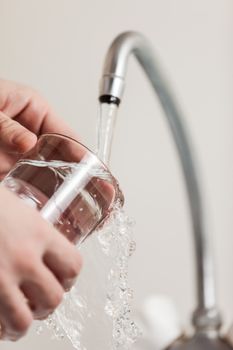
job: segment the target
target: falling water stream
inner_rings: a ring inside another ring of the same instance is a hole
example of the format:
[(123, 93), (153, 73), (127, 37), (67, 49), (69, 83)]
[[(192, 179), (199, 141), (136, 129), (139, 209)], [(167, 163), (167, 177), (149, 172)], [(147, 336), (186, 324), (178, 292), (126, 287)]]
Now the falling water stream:
[(102, 103), (101, 105), (100, 103), (100, 109), (98, 117), (97, 126), (97, 141), (96, 152), (99, 158), (107, 165), (109, 165), (112, 145), (117, 114), (118, 110), (118, 106), (115, 104)]
[[(141, 332), (132, 319), (131, 305), (133, 296), (133, 292), (129, 285), (128, 278), (128, 269), (129, 259), (136, 247), (133, 237), (133, 223), (121, 207), (117, 204), (110, 217), (103, 227), (93, 234), (79, 246), (84, 262), (84, 267), (75, 285), (70, 292), (65, 294), (63, 302), (52, 316), (45, 320), (46, 324), (56, 338), (61, 339), (66, 335), (70, 340), (74, 348), (78, 350), (90, 350), (94, 349), (111, 350), (129, 350)], [(117, 106), (112, 104), (102, 104), (100, 111), (97, 129), (97, 156), (107, 164), (109, 163), (117, 110)], [(41, 325), (38, 329), (39, 334), (42, 329)]]

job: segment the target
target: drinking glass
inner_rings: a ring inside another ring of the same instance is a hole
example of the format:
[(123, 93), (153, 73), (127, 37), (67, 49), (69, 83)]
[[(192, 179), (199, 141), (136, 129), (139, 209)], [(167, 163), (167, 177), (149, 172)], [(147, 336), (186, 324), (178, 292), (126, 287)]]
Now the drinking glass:
[(124, 200), (117, 181), (116, 180), (102, 161), (84, 145), (77, 141), (64, 135), (48, 133), (39, 137), (37, 144), (18, 161), (1, 183), (15, 193), (26, 202), (40, 211), (41, 216), (51, 223), (72, 242), (79, 245), (85, 238), (97, 228), (101, 226), (117, 203), (121, 206)]

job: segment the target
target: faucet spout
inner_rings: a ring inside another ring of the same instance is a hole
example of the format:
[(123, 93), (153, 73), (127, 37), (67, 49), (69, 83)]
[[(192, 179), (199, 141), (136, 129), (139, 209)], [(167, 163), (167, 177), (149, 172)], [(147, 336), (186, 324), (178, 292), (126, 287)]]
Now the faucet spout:
[(220, 316), (217, 308), (216, 299), (214, 267), (212, 252), (206, 225), (203, 204), (197, 170), (194, 160), (193, 152), (190, 144), (188, 134), (184, 124), (183, 118), (177, 106), (176, 101), (162, 72), (156, 58), (150, 45), (144, 36), (136, 32), (125, 32), (120, 35), (114, 40), (107, 53), (100, 87), (99, 100), (103, 102), (119, 104), (122, 99), (129, 56), (134, 55), (143, 69), (153, 88), (160, 101), (175, 143), (181, 163), (188, 196), (191, 215), (193, 235), (195, 251), (197, 298), (197, 307), (193, 315), (193, 324), (196, 329), (200, 331), (211, 330), (218, 330), (221, 324)]

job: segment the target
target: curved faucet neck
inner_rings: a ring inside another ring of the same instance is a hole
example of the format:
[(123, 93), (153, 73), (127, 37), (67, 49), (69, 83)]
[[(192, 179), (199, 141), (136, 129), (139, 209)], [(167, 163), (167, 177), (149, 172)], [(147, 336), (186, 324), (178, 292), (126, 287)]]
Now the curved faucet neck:
[(135, 56), (145, 72), (162, 106), (176, 146), (182, 167), (185, 182), (189, 201), (192, 223), (196, 262), (197, 307), (193, 315), (193, 323), (196, 329), (202, 331), (212, 329), (219, 329), (221, 322), (216, 303), (215, 282), (213, 258), (203, 211), (203, 202), (201, 196), (200, 186), (193, 155), (187, 131), (184, 125), (182, 116), (177, 106), (175, 99), (155, 57), (152, 49), (144, 36), (136, 32), (125, 32), (120, 35), (114, 40), (107, 53), (103, 70), (103, 74), (100, 86), (100, 101), (119, 104), (123, 94), (127, 69), (128, 61), (131, 54)]

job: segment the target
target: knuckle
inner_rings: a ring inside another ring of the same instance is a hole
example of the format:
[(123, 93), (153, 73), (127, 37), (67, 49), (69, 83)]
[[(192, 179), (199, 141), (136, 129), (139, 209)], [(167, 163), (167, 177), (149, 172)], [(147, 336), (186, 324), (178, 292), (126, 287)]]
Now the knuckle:
[(63, 293), (62, 287), (61, 289), (57, 289), (51, 296), (50, 298), (49, 296), (48, 304), (48, 308), (53, 310), (62, 302), (64, 291)]
[(24, 251), (19, 252), (17, 256), (16, 258), (15, 256), (15, 261), (17, 268), (20, 272), (25, 273), (28, 275), (33, 275), (37, 274), (38, 269), (38, 265), (37, 260), (34, 254), (31, 250), (29, 250), (25, 253)]
[(43, 116), (45, 116), (48, 112), (49, 107), (47, 102), (41, 95), (37, 90), (31, 90), (32, 93), (30, 101), (30, 110), (31, 110), (33, 114)]
[(18, 85), (12, 92), (10, 97), (12, 101), (22, 101), (22, 105), (26, 105), (30, 97), (30, 89), (27, 88), (27, 87), (20, 85)]
[(17, 125), (15, 122), (14, 129), (15, 129), (14, 131), (14, 135), (11, 136), (12, 139), (14, 143), (16, 143), (23, 139), (28, 133), (28, 130), (21, 126), (22, 125)]
[(78, 273), (75, 268), (75, 267), (70, 266), (70, 267), (67, 268), (66, 277), (66, 278), (71, 279), (75, 278), (78, 274)]
[(74, 253), (71, 261), (67, 268), (67, 278), (72, 279), (77, 277), (80, 272), (80, 271), (82, 267), (82, 260), (80, 254), (74, 249)]
[(11, 119), (6, 117), (0, 116), (0, 131), (1, 133), (5, 131), (7, 129), (13, 125), (13, 123)]
[(67, 269), (67, 278), (72, 279), (76, 277), (77, 277), (77, 276), (79, 273), (80, 269), (78, 265), (76, 264), (72, 264), (74, 265), (70, 265)]
[(13, 321), (12, 322), (12, 326), (14, 331), (19, 334), (25, 334), (29, 328), (33, 320), (33, 319), (32, 315), (28, 312), (24, 312), (20, 310), (15, 310), (15, 312), (13, 312), (12, 317)]
[(7, 137), (10, 142), (11, 142), (17, 137), (19, 137), (22, 132), (22, 128), (23, 129), (19, 124), (19, 123), (15, 121), (8, 117), (6, 117), (0, 116), (0, 134), (3, 136)]

